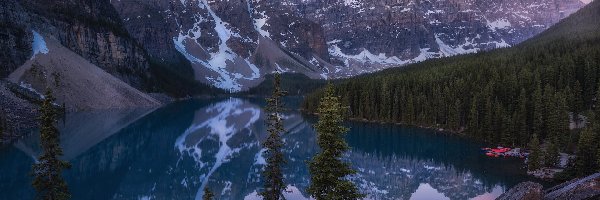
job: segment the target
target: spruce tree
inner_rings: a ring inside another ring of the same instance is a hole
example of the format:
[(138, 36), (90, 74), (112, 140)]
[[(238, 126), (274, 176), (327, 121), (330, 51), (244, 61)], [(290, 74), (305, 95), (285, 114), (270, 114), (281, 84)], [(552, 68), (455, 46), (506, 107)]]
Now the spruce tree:
[(448, 117), (448, 122), (447, 127), (451, 130), (459, 130), (460, 128), (460, 114), (461, 112), (460, 107), (461, 105), (460, 100), (457, 99), (454, 104), (450, 107)]
[(517, 108), (518, 108), (515, 118), (515, 128), (518, 133), (518, 140), (522, 142), (521, 144), (525, 143), (529, 137), (529, 132), (527, 124), (527, 95), (525, 89), (522, 89), (520, 94)]
[(267, 103), (266, 111), (267, 113), (266, 120), (268, 136), (263, 145), (266, 150), (264, 153), (266, 157), (266, 165), (262, 174), (262, 176), (264, 183), (264, 187), (260, 194), (262, 196), (267, 200), (277, 200), (281, 198), (283, 199), (283, 193), (286, 187), (283, 178), (282, 166), (286, 163), (282, 150), (283, 145), (282, 136), (281, 136), (284, 132), (283, 122), (281, 117), (283, 104), (281, 98), (287, 93), (280, 88), (280, 76), (277, 72), (274, 77), (274, 89), (271, 97), (266, 99)]
[(557, 142), (556, 140), (558, 149), (560, 149), (565, 150), (569, 143), (571, 139), (570, 138), (571, 135), (569, 127), (570, 122), (569, 119), (569, 115), (566, 97), (565, 95), (559, 95), (557, 101), (557, 106), (556, 111), (558, 114), (557, 119), (557, 128), (556, 132), (558, 133)]
[(472, 101), (471, 107), (469, 112), (468, 123), (467, 127), (469, 135), (475, 137), (478, 131), (479, 131), (478, 127), (479, 121), (479, 110), (477, 104), (477, 98), (475, 97)]
[(595, 136), (592, 128), (586, 127), (581, 133), (578, 143), (575, 161), (575, 170), (577, 176), (582, 176), (594, 173), (597, 167), (596, 164), (596, 156), (593, 152), (597, 152), (597, 145), (595, 145)]
[(63, 151), (59, 144), (59, 132), (55, 125), (57, 116), (57, 113), (53, 103), (55, 99), (54, 99), (50, 90), (45, 93), (45, 98), (41, 106), (40, 115), (40, 122), (41, 126), (40, 131), (40, 140), (42, 152), (37, 162), (32, 165), (32, 174), (34, 178), (32, 185), (37, 191), (37, 196), (39, 199), (50, 200), (61, 200), (68, 199), (71, 197), (66, 183), (62, 177), (62, 170), (71, 167), (68, 162), (60, 160), (59, 157), (63, 155)]
[(530, 142), (529, 147), (530, 153), (528, 157), (528, 170), (530, 171), (534, 171), (540, 168), (541, 166), (541, 162), (540, 164), (541, 158), (541, 152), (539, 141), (537, 134), (534, 134)]
[(533, 116), (533, 133), (539, 136), (543, 135), (544, 123), (544, 117), (543, 117), (545, 112), (544, 109), (541, 89), (538, 83), (537, 85), (533, 95), (533, 103), (534, 107)]
[(333, 87), (331, 84), (326, 87), (325, 95), (322, 99), (318, 109), (319, 119), (315, 127), (317, 134), (317, 142), (321, 151), (315, 155), (309, 163), (309, 169), (311, 176), (311, 181), (308, 189), (308, 193), (317, 200), (345, 200), (358, 199), (365, 196), (360, 194), (355, 184), (348, 180), (348, 176), (357, 173), (351, 167), (349, 163), (342, 161), (342, 157), (349, 148), (343, 136), (349, 129), (341, 125), (343, 121), (344, 109), (340, 102), (338, 97), (334, 95)]
[(207, 187), (204, 188), (204, 193), (202, 199), (205, 200), (212, 200), (214, 199), (214, 195), (211, 190)]
[(557, 165), (559, 161), (559, 155), (560, 157), (557, 141), (556, 143), (556, 139), (553, 140), (555, 141), (550, 140), (546, 143), (546, 147), (544, 153), (544, 165), (547, 167), (553, 167)]

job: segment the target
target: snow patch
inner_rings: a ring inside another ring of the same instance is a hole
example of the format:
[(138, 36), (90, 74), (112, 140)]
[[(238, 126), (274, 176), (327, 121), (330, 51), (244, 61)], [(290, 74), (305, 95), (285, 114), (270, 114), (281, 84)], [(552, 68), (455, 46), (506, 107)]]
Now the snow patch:
[[(352, 59), (359, 62), (363, 63), (367, 63), (390, 64), (396, 64), (400, 65), (408, 63), (408, 61), (402, 60), (396, 56), (388, 57), (383, 53), (378, 54), (380, 55), (375, 55), (366, 49), (365, 49), (360, 53), (356, 55), (349, 55), (342, 52), (340, 48), (336, 45), (331, 45), (329, 48), (329, 53), (334, 56), (343, 58), (348, 59)], [(346, 66), (348, 66), (347, 61), (346, 62)]]
[[(232, 73), (227, 71), (226, 67), (234, 62), (239, 57), (232, 49), (228, 47), (227, 42), (231, 37), (242, 37), (237, 33), (233, 32), (229, 23), (223, 21), (211, 8), (206, 0), (202, 0), (199, 4), (199, 7), (207, 10), (210, 16), (214, 20), (215, 24), (214, 29), (219, 38), (218, 52), (210, 53), (210, 58), (206, 61), (200, 59), (186, 50), (186, 42), (191, 41), (195, 44), (188, 44), (193, 45), (203, 48), (196, 40), (201, 37), (201, 30), (199, 24), (205, 20), (202, 18), (198, 19), (193, 28), (187, 31), (180, 32), (178, 36), (173, 38), (173, 41), (177, 50), (181, 53), (190, 61), (201, 65), (217, 73), (219, 77), (206, 77), (206, 79), (218, 88), (225, 89), (236, 92), (241, 91), (242, 87), (238, 80), (242, 79), (249, 80), (255, 80), (260, 78), (260, 70), (254, 65), (250, 63), (247, 59), (243, 59), (249, 67), (252, 72), (248, 77), (238, 73)], [(260, 34), (266, 34), (264, 32)]]
[(359, 0), (344, 0), (344, 5), (347, 6), (351, 7), (352, 8), (357, 8), (361, 7), (361, 2), (360, 4)]
[(500, 29), (505, 29), (511, 27), (511, 23), (506, 19), (498, 19), (498, 20), (490, 22), (491, 21), (487, 21), (487, 25), (491, 30)]
[(450, 56), (462, 54), (472, 53), (476, 53), (479, 49), (473, 48), (469, 49), (465, 49), (465, 46), (470, 45), (470, 42), (467, 41), (466, 43), (455, 48), (448, 45), (443, 42), (440, 38), (438, 34), (435, 35), (436, 42), (438, 45), (443, 56)]
[(33, 50), (31, 59), (34, 59), (36, 55), (40, 53), (43, 54), (47, 54), (49, 53), (49, 49), (48, 49), (45, 41), (43, 36), (41, 36), (38, 32), (34, 31), (32, 31), (33, 35), (32, 50)]

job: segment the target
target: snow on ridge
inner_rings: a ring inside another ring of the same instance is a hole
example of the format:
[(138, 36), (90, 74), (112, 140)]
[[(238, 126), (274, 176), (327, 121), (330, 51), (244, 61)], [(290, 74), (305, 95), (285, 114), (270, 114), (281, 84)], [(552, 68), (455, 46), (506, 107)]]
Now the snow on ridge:
[[(261, 12), (257, 12), (252, 6), (250, 2), (251, 1), (247, 1), (248, 12), (252, 19), (254, 24), (254, 28), (258, 33), (264, 37), (270, 38), (270, 33), (262, 28), (265, 24), (266, 26), (268, 24), (266, 23), (269, 18), (265, 13), (267, 12), (265, 11)], [(255, 18), (255, 15), (259, 15), (261, 16), (256, 16), (260, 18)]]
[[(414, 58), (404, 60), (395, 56), (389, 57), (383, 53), (376, 55), (365, 49), (361, 52), (355, 55), (350, 55), (343, 53), (337, 43), (342, 42), (339, 40), (335, 40), (328, 42), (329, 46), (329, 52), (331, 56), (339, 58), (344, 62), (344, 66), (334, 66), (338, 69), (334, 72), (326, 71), (320, 74), (323, 79), (334, 78), (347, 77), (366, 73), (370, 73), (382, 70), (390, 67), (425, 61), (425, 60), (433, 58), (438, 58), (465, 54), (478, 53), (481, 49), (477, 46), (484, 45), (493, 45), (497, 48), (511, 47), (505, 40), (494, 41), (485, 43), (476, 43), (475, 40), (481, 36), (473, 38), (464, 38), (464, 42), (454, 47), (445, 43), (440, 37), (441, 34), (435, 34), (436, 43), (439, 47), (439, 51), (432, 51), (431, 48), (421, 48), (419, 54)], [(350, 66), (350, 61), (362, 63), (377, 64), (380, 66), (368, 68), (355, 69)], [(338, 67), (345, 67), (349, 69), (346, 72), (338, 73), (342, 70)]]
[(361, 7), (361, 2), (358, 1), (360, 0), (342, 0), (345, 2), (343, 2), (345, 6), (348, 6), (352, 8), (357, 8)]
[[(260, 69), (246, 59), (242, 58), (235, 53), (228, 47), (227, 42), (231, 37), (241, 37), (239, 34), (232, 31), (229, 24), (221, 19), (211, 8), (206, 0), (201, 0), (198, 5), (201, 9), (206, 9), (208, 13), (215, 23), (214, 31), (216, 32), (219, 38), (218, 52), (214, 53), (210, 53), (210, 58), (205, 61), (188, 52), (186, 48), (186, 41), (193, 41), (194, 44), (188, 44), (203, 48), (196, 40), (202, 35), (199, 23), (207, 19), (199, 18), (192, 29), (185, 31), (181, 31), (178, 36), (173, 38), (175, 48), (187, 58), (190, 62), (199, 64), (217, 73), (219, 77), (205, 77), (212, 85), (218, 88), (225, 89), (236, 92), (241, 90), (243, 86), (239, 82), (240, 79), (249, 80), (255, 80), (260, 78)], [(232, 73), (226, 70), (228, 65), (235, 63), (237, 58), (240, 58), (245, 61), (246, 66), (253, 72), (248, 76), (238, 73)], [(263, 34), (268, 35), (268, 32), (260, 32)]]
[(476, 48), (466, 49), (464, 47), (471, 44), (471, 43), (467, 41), (467, 42), (462, 45), (457, 46), (459, 47), (454, 48), (446, 44), (440, 39), (439, 34), (435, 34), (436, 43), (437, 43), (443, 56), (450, 56), (464, 54), (472, 53), (476, 53), (479, 49)]
[[(349, 59), (352, 59), (359, 62), (364, 63), (390, 64), (404, 64), (409, 63), (405, 60), (402, 60), (396, 56), (387, 57), (384, 53), (380, 53), (379, 55), (375, 55), (373, 54), (368, 50), (363, 48), (362, 52), (356, 55), (349, 55), (342, 52), (340, 48), (336, 45), (331, 45), (329, 48), (329, 53), (333, 56)], [(347, 66), (347, 62), (346, 60), (346, 64)]]
[(493, 22), (487, 21), (487, 26), (491, 29), (493, 30), (498, 29), (504, 29), (508, 28), (512, 26), (510, 22), (506, 19), (497, 19), (499, 20), (491, 21)]
[(47, 54), (49, 53), (49, 49), (47, 47), (44, 37), (37, 32), (33, 30), (32, 29), (33, 37), (32, 46), (32, 50), (33, 50), (31, 59), (34, 59), (36, 55), (40, 53), (43, 54)]

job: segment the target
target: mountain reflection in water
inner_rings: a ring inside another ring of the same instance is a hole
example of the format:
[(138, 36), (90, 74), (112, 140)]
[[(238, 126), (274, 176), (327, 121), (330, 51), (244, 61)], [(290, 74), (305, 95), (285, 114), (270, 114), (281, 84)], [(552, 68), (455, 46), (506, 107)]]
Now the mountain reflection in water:
[[(266, 136), (266, 127), (264, 121), (263, 100), (230, 98), (217, 100), (192, 100), (174, 103), (155, 110), (136, 110), (70, 114), (60, 128), (62, 145), (65, 150), (65, 157), (74, 165), (64, 173), (74, 199), (201, 199), (204, 187), (209, 187), (219, 199), (260, 199), (256, 192), (262, 185), (260, 179), (261, 168), (265, 164), (260, 143)], [(391, 125), (355, 122), (347, 122), (351, 130), (346, 138), (352, 149), (346, 158), (359, 173), (351, 178), (370, 199), (494, 199), (506, 189), (527, 178), (518, 159), (494, 159), (483, 156), (478, 150), (483, 144), (423, 129)], [(288, 162), (284, 170), (288, 191), (285, 195), (289, 200), (307, 199), (306, 189), (309, 183), (309, 174), (305, 163), (317, 152), (316, 137), (312, 125), (317, 120), (313, 117), (305, 116), (293, 109), (299, 100), (291, 98), (286, 100), (292, 109), (284, 113), (286, 133), (284, 151)], [(39, 153), (37, 134), (9, 146), (0, 149), (0, 168), (4, 173), (0, 173), (0, 199), (33, 199), (34, 192), (30, 185), (29, 168)]]

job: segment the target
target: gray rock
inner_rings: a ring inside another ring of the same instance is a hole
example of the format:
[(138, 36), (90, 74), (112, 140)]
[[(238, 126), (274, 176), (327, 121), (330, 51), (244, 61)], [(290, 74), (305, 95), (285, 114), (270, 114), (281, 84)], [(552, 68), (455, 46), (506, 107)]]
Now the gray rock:
[(542, 190), (543, 186), (537, 183), (531, 182), (524, 182), (517, 185), (499, 197), (498, 200), (542, 200), (540, 199), (549, 200), (573, 200), (596, 199), (600, 199), (600, 177), (600, 172), (586, 177), (577, 179), (576, 179), (558, 185), (544, 191)]
[(150, 79), (149, 64), (144, 51), (122, 26), (120, 17), (108, 0), (86, 0), (82, 1), (52, 0), (4, 0), (0, 9), (0, 26), (9, 28), (0, 30), (0, 37), (6, 37), (8, 40), (1, 40), (0, 45), (1, 50), (0, 57), (1, 63), (9, 63), (6, 67), (0, 68), (0, 77), (5, 77), (32, 56), (31, 44), (32, 40), (32, 30), (57, 39), (64, 46), (75, 52), (99, 67), (129, 84), (139, 89), (147, 87), (146, 81)]
[(537, 183), (531, 182), (524, 182), (517, 185), (497, 198), (497, 200), (541, 200), (543, 197), (544, 192), (543, 191), (543, 186)]
[[(427, 59), (488, 50), (517, 44), (537, 34), (585, 5), (578, 0), (527, 0), (523, 1), (509, 0), (505, 1), (487, 0), (476, 1), (466, 0), (352, 0), (284, 0), (276, 1), (254, 0), (224, 1), (189, 0), (131, 0), (127, 1), (111, 1), (131, 35), (138, 40), (154, 59), (172, 63), (186, 62), (176, 55), (180, 52), (185, 54), (195, 71), (196, 80), (234, 91), (243, 90), (263, 80), (263, 76), (276, 70), (302, 73), (312, 78), (341, 78), (375, 71)], [(281, 51), (289, 55), (266, 59), (262, 52)], [(261, 78), (251, 78), (254, 72), (248, 62), (257, 66)], [(269, 50), (261, 49), (260, 42), (273, 43)], [(181, 50), (176, 48), (176, 39), (181, 39)], [(215, 58), (222, 59), (224, 54), (228, 61), (215, 62)]]
[(573, 180), (556, 186), (546, 190), (546, 194), (544, 197), (545, 200), (572, 200), (595, 199), (600, 199), (600, 173), (598, 173), (582, 178)]

